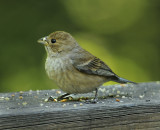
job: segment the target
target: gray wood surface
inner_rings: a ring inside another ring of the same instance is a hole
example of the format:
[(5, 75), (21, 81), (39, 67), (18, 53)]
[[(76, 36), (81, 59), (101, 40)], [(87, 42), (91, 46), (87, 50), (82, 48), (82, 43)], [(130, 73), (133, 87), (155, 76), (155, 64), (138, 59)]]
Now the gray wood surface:
[(109, 129), (116, 130), (123, 129), (121, 130), (138, 129), (155, 129), (159, 130), (160, 128), (160, 82), (154, 82), (150, 83), (142, 83), (135, 85), (131, 84), (123, 85), (115, 85), (100, 87), (98, 94), (99, 99), (98, 103), (94, 104), (87, 104), (83, 101), (77, 101), (79, 97), (86, 97), (90, 98), (94, 97), (94, 92), (86, 94), (71, 95), (75, 101), (59, 102), (46, 102), (49, 96), (56, 97), (64, 93), (59, 90), (42, 90), (12, 93), (0, 93), (0, 129), (63, 129)]

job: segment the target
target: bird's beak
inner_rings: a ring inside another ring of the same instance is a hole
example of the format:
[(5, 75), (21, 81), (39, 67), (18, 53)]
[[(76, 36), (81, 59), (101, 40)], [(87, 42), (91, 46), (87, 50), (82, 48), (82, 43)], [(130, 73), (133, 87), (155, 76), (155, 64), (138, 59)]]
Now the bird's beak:
[(45, 45), (48, 45), (47, 38), (47, 36), (45, 37), (40, 38), (37, 42)]

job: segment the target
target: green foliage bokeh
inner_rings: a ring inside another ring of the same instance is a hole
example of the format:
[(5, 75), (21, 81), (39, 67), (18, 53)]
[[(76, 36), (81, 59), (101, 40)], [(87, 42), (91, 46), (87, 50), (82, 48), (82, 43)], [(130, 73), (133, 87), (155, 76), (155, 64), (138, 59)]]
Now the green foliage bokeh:
[(160, 32), (160, 1), (154, 0), (119, 0), (61, 0), (34, 0), (22, 1), (18, 0), (14, 1), (8, 1), (2, 0), (0, 6), (0, 13), (1, 17), (0, 24), (0, 61), (1, 66), (0, 69), (0, 92), (19, 91), (42, 89), (50, 89), (57, 88), (53, 81), (49, 80), (44, 69), (44, 64), (46, 56), (46, 53), (43, 46), (37, 43), (38, 39), (55, 31), (62, 30), (72, 34), (80, 45), (107, 63), (112, 69), (116, 73), (120, 76), (136, 82), (141, 82), (156, 81), (160, 79), (160, 68), (159, 70), (160, 62), (160, 36), (159, 38)]

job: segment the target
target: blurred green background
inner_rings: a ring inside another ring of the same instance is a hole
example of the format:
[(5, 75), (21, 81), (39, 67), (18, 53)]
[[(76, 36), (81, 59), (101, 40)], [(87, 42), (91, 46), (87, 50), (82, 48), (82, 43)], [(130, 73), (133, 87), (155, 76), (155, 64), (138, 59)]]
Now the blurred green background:
[[(19, 0), (13, 1), (1, 0), (0, 3), (0, 46), (0, 92), (20, 91), (41, 89), (52, 89), (57, 87), (47, 76), (44, 69), (46, 54), (44, 47), (36, 42), (38, 39), (49, 34), (54, 31), (65, 31), (71, 33), (76, 39), (80, 45), (107, 63), (112, 69), (116, 73), (122, 77), (137, 82), (147, 82), (160, 80), (160, 50), (160, 1), (156, 0), (99, 0), (42, 0)], [(110, 82), (106, 84), (112, 83)]]

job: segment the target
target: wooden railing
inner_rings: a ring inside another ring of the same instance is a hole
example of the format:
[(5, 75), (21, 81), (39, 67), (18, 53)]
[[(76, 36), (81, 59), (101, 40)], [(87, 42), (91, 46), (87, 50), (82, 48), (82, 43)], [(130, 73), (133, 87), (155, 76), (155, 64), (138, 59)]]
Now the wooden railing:
[(56, 102), (53, 101), (47, 102), (49, 96), (57, 97), (63, 93), (59, 90), (42, 90), (22, 92), (10, 93), (0, 93), (0, 129), (50, 129), (95, 129), (93, 128), (104, 129), (118, 130), (120, 129), (124, 130), (135, 129), (160, 129), (160, 82), (153, 82), (151, 83), (140, 83), (136, 85), (130, 84), (122, 85), (124, 84), (100, 87), (98, 93), (99, 100), (96, 104), (86, 103), (83, 99), (87, 98), (91, 99), (94, 95), (94, 92), (86, 94), (70, 95), (74, 98), (70, 101)]

